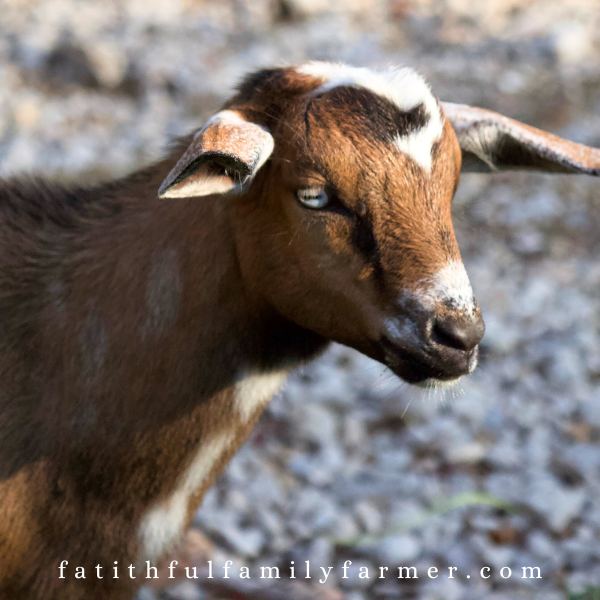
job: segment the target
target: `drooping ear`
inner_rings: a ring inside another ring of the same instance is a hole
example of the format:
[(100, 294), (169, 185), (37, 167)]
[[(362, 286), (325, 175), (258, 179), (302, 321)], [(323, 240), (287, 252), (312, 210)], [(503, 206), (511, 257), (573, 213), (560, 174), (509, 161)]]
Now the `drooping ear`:
[(202, 196), (240, 191), (247, 186), (260, 168), (272, 153), (274, 146), (274, 139), (266, 128), (248, 121), (236, 111), (224, 110), (213, 116), (202, 129), (197, 132), (192, 142), (159, 188), (158, 194), (160, 198), (177, 198)]
[(442, 102), (440, 104), (446, 117), (453, 126), (463, 153), (462, 172), (484, 172), (520, 169), (525, 169), (558, 173), (579, 173), (600, 176), (600, 150), (566, 140), (549, 133), (524, 124), (491, 111), (464, 105)]

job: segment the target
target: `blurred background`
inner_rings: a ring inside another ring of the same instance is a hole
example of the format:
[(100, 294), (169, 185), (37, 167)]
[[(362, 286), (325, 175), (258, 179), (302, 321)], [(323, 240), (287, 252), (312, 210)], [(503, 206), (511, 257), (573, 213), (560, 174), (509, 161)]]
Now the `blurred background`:
[[(187, 580), (163, 589), (142, 588), (138, 600), (168, 599), (353, 600), (377, 599), (460, 600), (594, 600), (600, 595), (600, 183), (589, 178), (521, 173), (464, 176), (454, 204), (455, 224), (465, 263), (487, 324), (480, 369), (446, 394), (412, 390), (376, 363), (340, 346), (295, 375), (262, 417), (251, 437), (208, 494), (178, 555), (181, 564), (201, 565), (201, 586)], [(308, 59), (332, 60), (376, 68), (395, 64), (412, 66), (423, 74), (441, 99), (486, 107), (588, 145), (600, 146), (600, 2), (594, 0), (44, 0), (0, 0), (0, 177), (37, 170), (57, 178), (92, 181), (126, 173), (157, 158), (170, 138), (200, 126), (230, 94), (242, 75), (263, 66), (291, 64)], [(284, 574), (291, 561), (335, 568), (324, 586), (309, 580), (204, 579), (206, 560), (234, 560), (234, 576), (241, 565), (278, 565)], [(375, 579), (377, 566), (413, 565), (419, 569), (419, 580)], [(540, 566), (543, 579), (522, 579), (522, 566)], [(353, 560), (348, 579), (341, 579), (341, 563)], [(359, 566), (369, 566), (371, 579), (358, 579)], [(431, 565), (441, 569), (437, 580), (425, 576)], [(492, 577), (484, 581), (477, 573), (490, 565)], [(498, 570), (511, 567), (513, 576), (503, 580)], [(447, 566), (459, 568), (453, 579), (447, 578)]]

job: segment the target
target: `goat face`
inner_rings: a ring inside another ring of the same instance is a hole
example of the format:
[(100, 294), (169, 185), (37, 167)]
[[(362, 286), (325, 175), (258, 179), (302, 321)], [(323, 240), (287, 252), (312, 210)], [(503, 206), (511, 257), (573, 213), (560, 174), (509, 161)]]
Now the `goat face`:
[[(336, 82), (335, 66), (328, 77), (320, 77), (320, 65), (310, 65), (302, 70), (315, 88), (299, 97), (299, 104), (281, 117), (274, 129), (277, 149), (268, 171), (261, 175), (268, 203), (258, 231), (264, 232), (258, 266), (253, 270), (267, 276), (259, 285), (276, 309), (295, 322), (330, 339), (349, 345), (386, 364), (405, 380), (414, 383), (452, 380), (475, 369), (478, 345), (485, 328), (460, 257), (451, 220), (451, 201), (459, 179), (461, 152), (456, 137), (424, 83), (411, 70), (376, 76), (352, 68), (342, 82)], [(275, 229), (264, 235), (274, 214), (278, 214)], [(400, 92), (407, 85), (411, 98)]]
[(247, 78), (234, 98), (201, 130), (158, 191), (161, 198), (218, 195), (228, 208), (242, 271), (249, 292), (290, 321), (324, 338), (347, 344), (382, 362), (411, 383), (450, 381), (474, 370), (484, 325), (459, 253), (451, 222), (451, 203), (461, 170), (533, 169), (550, 172), (600, 174), (600, 151), (555, 137), (487, 110), (435, 101), (424, 81), (409, 68), (380, 73), (327, 63), (309, 63), (300, 67), (261, 71)]
[[(461, 152), (455, 135), (423, 80), (409, 69), (380, 74), (364, 70), (313, 63), (300, 68), (268, 71), (250, 79), (226, 109), (208, 124), (179, 166), (165, 184), (162, 195), (184, 196), (227, 191), (247, 177), (253, 180), (242, 195), (230, 199), (240, 263), (249, 288), (287, 319), (327, 339), (349, 345), (386, 364), (409, 383), (451, 381), (475, 369), (478, 345), (485, 328), (462, 263), (451, 222), (451, 201), (459, 179)], [(202, 178), (189, 176), (190, 157), (213, 156)], [(215, 152), (219, 152), (220, 170), (215, 170)]]

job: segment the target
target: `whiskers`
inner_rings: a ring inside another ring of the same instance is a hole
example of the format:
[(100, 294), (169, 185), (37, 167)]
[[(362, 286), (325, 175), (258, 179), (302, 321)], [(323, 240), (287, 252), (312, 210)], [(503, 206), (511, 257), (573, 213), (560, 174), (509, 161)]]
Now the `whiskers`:
[(450, 382), (443, 382), (436, 380), (428, 380), (427, 391), (427, 399), (429, 402), (433, 401), (444, 409), (449, 409), (456, 400), (465, 395), (465, 391), (464, 378), (460, 378)]
[(402, 417), (406, 414), (414, 396), (417, 402), (422, 402), (427, 408), (427, 413), (431, 410), (437, 410), (448, 411), (456, 401), (466, 394), (465, 377), (460, 379), (448, 382), (441, 381), (434, 379), (427, 379), (416, 386), (408, 388), (414, 390), (410, 395), (408, 399), (408, 403), (403, 412)]
[(408, 402), (401, 415), (401, 419), (405, 419), (404, 418), (410, 406), (412, 398), (409, 398)]
[[(399, 378), (389, 368), (381, 366), (373, 361), (372, 365), (365, 365), (363, 368), (369, 371), (377, 371), (376, 375), (369, 384), (379, 402), (387, 404), (392, 413), (404, 420), (407, 416), (411, 407), (416, 411), (417, 415), (427, 418), (439, 410), (446, 412), (452, 409), (453, 404), (466, 395), (471, 377), (463, 377), (450, 381), (443, 381), (433, 378), (429, 378), (416, 385), (411, 385)], [(396, 410), (389, 405), (390, 401), (396, 406)]]

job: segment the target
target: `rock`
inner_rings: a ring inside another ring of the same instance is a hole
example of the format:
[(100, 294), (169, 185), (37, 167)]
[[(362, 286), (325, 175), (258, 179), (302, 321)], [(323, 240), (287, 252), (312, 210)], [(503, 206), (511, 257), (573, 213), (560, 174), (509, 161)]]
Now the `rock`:
[(226, 502), (228, 510), (239, 512), (245, 512), (248, 508), (248, 500), (247, 495), (243, 493), (240, 489), (233, 488), (228, 492)]
[(22, 171), (28, 168), (28, 165), (36, 164), (37, 158), (36, 148), (32, 141), (24, 137), (17, 137), (5, 150), (1, 164), (1, 173), (3, 177), (13, 176)]
[(321, 533), (331, 531), (335, 526), (338, 511), (332, 499), (327, 495), (313, 488), (307, 488), (299, 491), (295, 499), (292, 503), (289, 513), (288, 528), (294, 532), (299, 538), (309, 538)]
[(454, 544), (444, 553), (444, 557), (448, 565), (457, 567), (459, 573), (467, 573), (475, 567), (479, 562), (480, 558), (471, 547), (470, 545), (466, 544), (464, 540), (460, 540)]
[(565, 585), (571, 594), (581, 594), (587, 591), (587, 587), (596, 587), (600, 585), (600, 574), (596, 567), (593, 571), (583, 572), (574, 572), (568, 575), (567, 574)]
[[(41, 113), (41, 105), (40, 98), (36, 96), (33, 96), (29, 98), (23, 98), (14, 111), (14, 120), (21, 134), (34, 129), (38, 123)], [(0, 127), (0, 134), (2, 133), (2, 129)]]
[(453, 446), (450, 447), (447, 452), (447, 457), (450, 463), (476, 463), (482, 460), (486, 455), (486, 449), (484, 445), (478, 442), (469, 443)]
[[(300, 577), (304, 576), (306, 572), (305, 562), (309, 560), (311, 577), (316, 580), (323, 578), (323, 574), (321, 567), (327, 568), (334, 565), (334, 549), (330, 539), (323, 537), (317, 537), (303, 544), (299, 544), (293, 547), (291, 551), (291, 557), (295, 564), (297, 574)], [(338, 574), (334, 573), (335, 569), (332, 569), (326, 581), (327, 587), (335, 586)]]
[(512, 246), (516, 252), (526, 256), (537, 254), (542, 252), (546, 245), (546, 239), (542, 232), (532, 229), (526, 229), (528, 230), (517, 231), (514, 235), (511, 242)]
[(442, 553), (457, 541), (459, 533), (463, 527), (463, 519), (467, 509), (463, 507), (452, 510), (442, 514), (428, 514), (423, 524), (419, 529), (423, 546), (426, 551), (430, 553)]
[(313, 17), (317, 15), (325, 13), (330, 8), (330, 4), (325, 0), (284, 0), (284, 3), (286, 14), (290, 14), (300, 18)]
[(156, 596), (151, 588), (147, 586), (139, 588), (135, 597), (135, 600), (156, 600)]
[(297, 414), (296, 418), (298, 421), (299, 426), (295, 433), (299, 439), (318, 443), (323, 445), (327, 445), (335, 441), (337, 434), (338, 425), (335, 417), (328, 409), (321, 405), (312, 403), (302, 406), (296, 407)]
[(502, 432), (500, 439), (496, 444), (489, 449), (488, 454), (488, 458), (496, 468), (511, 469), (518, 468), (521, 464), (522, 459), (519, 449), (520, 445), (516, 431), (508, 429)]
[(556, 544), (551, 540), (547, 534), (541, 531), (532, 531), (528, 537), (528, 546), (531, 552), (535, 555), (545, 559), (556, 557), (557, 551)]
[(257, 506), (258, 520), (263, 530), (266, 530), (273, 538), (277, 538), (285, 536), (285, 526), (280, 515), (271, 509), (267, 508), (266, 509), (261, 506)]
[(585, 488), (575, 489), (566, 488), (550, 475), (541, 473), (532, 477), (528, 485), (527, 500), (530, 506), (545, 517), (551, 529), (556, 532), (562, 531), (573, 519), (579, 515), (587, 499), (587, 494)]
[(597, 483), (597, 477), (600, 470), (600, 452), (597, 444), (585, 443), (577, 443), (566, 448), (560, 455), (561, 459), (577, 472), (581, 472), (584, 476), (588, 484), (592, 485)]
[(479, 531), (484, 531), (484, 532), (496, 530), (500, 527), (500, 521), (497, 517), (490, 516), (487, 510), (485, 514), (477, 513), (472, 516), (469, 520), (469, 522), (472, 528)]
[(89, 59), (96, 77), (100, 84), (110, 88), (116, 88), (123, 82), (128, 68), (128, 61), (121, 45), (114, 42), (104, 41), (100, 42), (96, 41), (92, 44), (86, 46), (86, 54)]
[(573, 537), (563, 540), (561, 546), (567, 556), (567, 560), (572, 566), (573, 570), (583, 571), (590, 569), (600, 561), (600, 544), (597, 539), (595, 531), (591, 528), (584, 525), (579, 527)]
[(329, 539), (322, 537), (318, 537), (310, 541), (306, 553), (306, 560), (310, 560), (310, 564), (319, 568), (322, 566), (326, 568), (333, 565), (333, 558), (334, 550), (331, 542)]
[(66, 84), (70, 84), (87, 88), (93, 88), (97, 87), (98, 83), (86, 52), (80, 47), (65, 43), (61, 43), (50, 52), (46, 58), (43, 68), (43, 76), (54, 86), (58, 89)]
[(564, 600), (564, 594), (558, 592), (554, 592), (547, 590), (542, 592), (536, 593), (536, 595), (532, 597), (532, 600)]
[(503, 353), (507, 353), (513, 350), (517, 345), (521, 339), (522, 332), (515, 324), (505, 322), (500, 315), (497, 315), (493, 307), (486, 313), (485, 323), (486, 327), (485, 340), (485, 344), (493, 348), (495, 352)]
[(412, 462), (412, 454), (407, 448), (398, 448), (397, 446), (389, 444), (389, 440), (384, 440), (375, 447), (378, 466), (385, 471), (398, 473), (407, 470)]
[(403, 565), (410, 566), (410, 562), (415, 560), (419, 555), (421, 551), (421, 544), (415, 536), (407, 534), (402, 534), (384, 538), (379, 545), (378, 552), (383, 565), (391, 567)]
[(498, 80), (498, 87), (503, 93), (510, 94), (518, 94), (526, 85), (526, 79), (522, 73), (514, 69), (508, 69), (503, 72)]
[(382, 527), (382, 516), (378, 508), (371, 502), (365, 501), (361, 501), (356, 505), (355, 510), (358, 522), (362, 525), (366, 533), (371, 534), (378, 532)]
[(461, 600), (464, 596), (464, 588), (460, 581), (455, 577), (451, 579), (445, 575), (438, 575), (438, 578), (426, 581), (423, 586), (423, 590), (420, 594), (420, 600), (438, 600), (442, 598), (445, 600)]
[(557, 22), (554, 28), (554, 39), (556, 51), (561, 62), (567, 64), (579, 64), (587, 59), (594, 51), (594, 31), (591, 24), (574, 21), (568, 22)]
[(167, 594), (168, 598), (172, 598), (178, 600), (202, 600), (206, 597), (201, 591), (196, 584), (190, 581), (184, 581), (168, 587)]
[(556, 296), (556, 284), (548, 278), (542, 277), (534, 277), (528, 280), (520, 291), (520, 296), (519, 301), (515, 308), (516, 308), (520, 317), (531, 317), (539, 313), (547, 303), (551, 301), (551, 298)]
[(530, 438), (527, 443), (525, 453), (528, 460), (528, 468), (535, 472), (545, 470), (549, 465), (551, 453), (550, 447), (552, 436), (551, 429), (547, 426), (541, 425), (533, 430)]
[(423, 524), (428, 517), (424, 508), (421, 504), (412, 500), (402, 500), (398, 501), (394, 501), (390, 510), (388, 518), (389, 525), (388, 530), (394, 531), (399, 529), (408, 530), (413, 528), (417, 528)]
[(364, 560), (352, 560), (346, 572), (347, 576), (345, 579), (343, 576), (343, 562), (338, 564), (335, 570), (338, 575), (340, 585), (344, 588), (354, 588), (365, 589), (371, 586), (375, 582), (379, 576), (379, 571), (371, 562)]
[(342, 437), (345, 447), (354, 448), (361, 450), (365, 448), (368, 443), (368, 436), (364, 422), (352, 414), (349, 414), (344, 417), (343, 426), (343, 433)]
[(506, 566), (510, 566), (515, 553), (515, 548), (512, 546), (499, 546), (492, 543), (486, 534), (476, 533), (471, 535), (471, 542), (473, 546), (477, 551), (481, 558), (480, 559), (483, 564), (492, 568), (498, 570)]
[(216, 526), (218, 532), (226, 541), (236, 554), (249, 558), (254, 558), (260, 554), (265, 542), (265, 537), (262, 531), (256, 528), (241, 528), (229, 523), (224, 523)]
[(360, 533), (359, 527), (354, 517), (350, 514), (342, 510), (337, 516), (337, 524), (335, 530), (336, 538), (340, 543), (353, 542), (359, 537)]
[(344, 456), (342, 450), (337, 446), (330, 444), (315, 455), (302, 454), (292, 457), (288, 464), (290, 471), (302, 475), (308, 481), (314, 485), (318, 486), (330, 483), (334, 480), (336, 473), (344, 464)]

